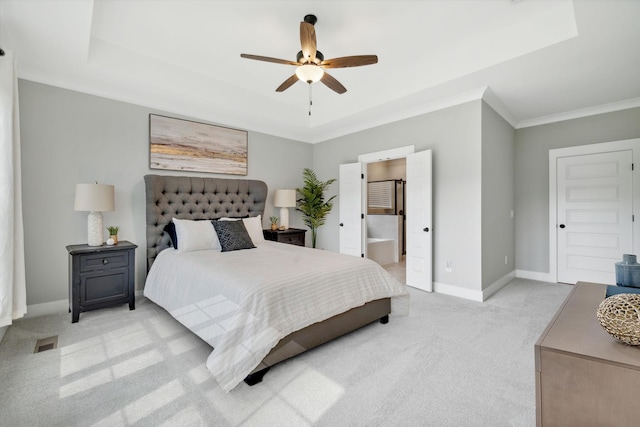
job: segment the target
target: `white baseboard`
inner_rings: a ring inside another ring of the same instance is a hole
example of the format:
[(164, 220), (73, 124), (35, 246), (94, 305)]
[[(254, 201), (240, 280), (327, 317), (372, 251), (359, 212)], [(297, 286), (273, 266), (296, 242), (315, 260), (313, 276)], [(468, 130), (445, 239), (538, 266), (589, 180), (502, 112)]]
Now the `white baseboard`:
[(556, 283), (556, 280), (551, 278), (550, 273), (546, 273), (530, 271), (522, 270), (516, 270), (516, 277), (519, 278), (541, 281), (553, 283)]
[[(53, 314), (68, 312), (69, 308), (69, 303), (67, 299), (63, 299), (65, 300), (61, 300), (38, 304), (28, 305), (27, 308), (27, 313), (25, 314), (25, 318), (30, 318)], [(138, 289), (135, 293), (136, 298), (143, 295), (143, 291)]]
[(433, 282), (434, 292), (458, 297), (470, 300), (477, 301), (482, 301), (482, 292), (480, 291), (469, 289), (442, 283), (437, 282)]
[(69, 301), (66, 299), (61, 300), (37, 304), (27, 305), (27, 312), (24, 317), (26, 318), (30, 318), (53, 314), (68, 312), (69, 306)]
[(482, 291), (482, 297), (483, 297), (482, 301), (484, 301), (503, 287), (516, 277), (516, 273), (517, 272), (513, 271), (508, 273), (490, 285)]
[(477, 290), (469, 289), (438, 282), (434, 282), (434, 292), (445, 294), (479, 302), (483, 302), (507, 284), (516, 277), (516, 272), (514, 271), (508, 273), (493, 283), (483, 290)]

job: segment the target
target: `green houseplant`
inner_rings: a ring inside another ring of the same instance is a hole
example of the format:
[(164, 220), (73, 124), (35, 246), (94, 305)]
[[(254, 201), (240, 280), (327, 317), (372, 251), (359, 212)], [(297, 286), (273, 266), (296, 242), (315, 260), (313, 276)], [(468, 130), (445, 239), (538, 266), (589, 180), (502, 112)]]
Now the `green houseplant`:
[(297, 200), (297, 205), (296, 210), (301, 212), (303, 216), (303, 222), (310, 228), (312, 235), (312, 247), (316, 249), (317, 231), (318, 227), (324, 225), (326, 218), (333, 206), (332, 200), (337, 196), (332, 196), (327, 200), (325, 200), (325, 192), (328, 187), (337, 180), (331, 179), (324, 181), (319, 180), (313, 170), (307, 168), (303, 169), (304, 187), (295, 189), (300, 197)]

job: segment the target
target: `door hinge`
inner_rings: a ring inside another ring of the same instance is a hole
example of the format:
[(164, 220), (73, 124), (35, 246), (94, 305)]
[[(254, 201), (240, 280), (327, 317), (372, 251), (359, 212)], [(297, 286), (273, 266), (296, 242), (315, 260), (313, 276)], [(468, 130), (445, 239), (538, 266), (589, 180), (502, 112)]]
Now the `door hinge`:
[(364, 254), (361, 254), (361, 258), (364, 258)]
[(364, 215), (363, 212), (361, 215), (361, 219), (364, 219)]
[(361, 179), (364, 179), (364, 174), (361, 174)]

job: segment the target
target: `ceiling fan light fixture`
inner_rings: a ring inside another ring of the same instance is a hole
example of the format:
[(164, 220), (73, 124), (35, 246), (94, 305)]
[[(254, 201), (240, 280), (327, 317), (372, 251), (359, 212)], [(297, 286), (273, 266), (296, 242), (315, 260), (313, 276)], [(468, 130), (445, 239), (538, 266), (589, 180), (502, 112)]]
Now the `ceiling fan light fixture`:
[(324, 70), (320, 67), (316, 65), (312, 64), (305, 64), (298, 67), (295, 72), (297, 77), (302, 81), (306, 82), (310, 84), (318, 81), (322, 78), (324, 74)]

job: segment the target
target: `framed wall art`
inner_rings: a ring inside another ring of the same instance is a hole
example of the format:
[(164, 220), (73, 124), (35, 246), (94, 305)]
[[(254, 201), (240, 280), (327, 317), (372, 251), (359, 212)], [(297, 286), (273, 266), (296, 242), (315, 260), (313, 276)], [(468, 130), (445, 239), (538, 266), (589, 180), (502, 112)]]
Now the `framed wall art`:
[(155, 169), (240, 175), (247, 175), (248, 135), (247, 131), (238, 130), (192, 121), (150, 114), (149, 119), (150, 169)]

